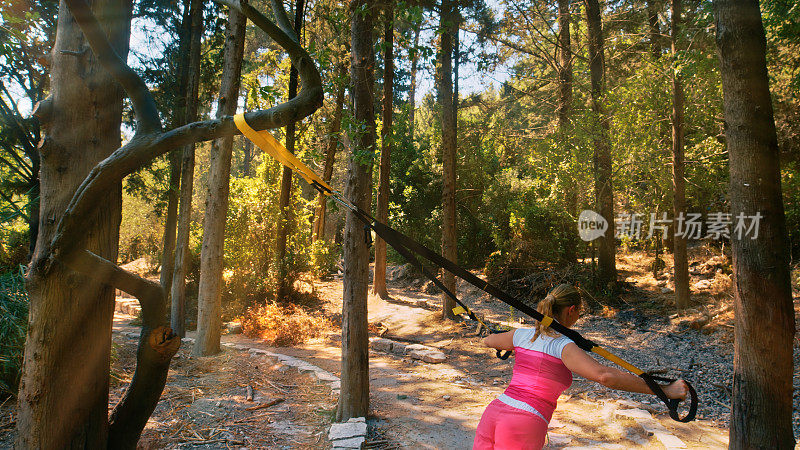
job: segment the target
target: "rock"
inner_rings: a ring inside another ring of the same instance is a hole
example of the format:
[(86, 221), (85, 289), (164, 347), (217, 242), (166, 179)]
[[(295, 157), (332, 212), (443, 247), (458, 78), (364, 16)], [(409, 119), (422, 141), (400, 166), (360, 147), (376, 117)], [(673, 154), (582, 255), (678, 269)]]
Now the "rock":
[(351, 423), (355, 423), (359, 422), (362, 423), (366, 423), (365, 417), (353, 417), (355, 418), (351, 418), (346, 422)]
[(388, 353), (392, 352), (394, 342), (388, 339), (380, 338), (379, 339), (375, 339), (370, 342), (370, 347), (374, 350)]
[(224, 324), (224, 326), (228, 334), (241, 334), (243, 331), (243, 327), (241, 323), (239, 322), (228, 322)]
[(332, 449), (361, 449), (365, 441), (365, 436), (355, 437), (347, 439), (337, 440), (332, 442)]
[(399, 342), (393, 341), (392, 346), (391, 353), (401, 356), (405, 354), (407, 349), (407, 345)]
[(422, 350), (437, 350), (433, 348), (422, 344), (410, 344), (406, 345), (405, 350), (407, 354), (413, 351)]
[(445, 395), (442, 397), (445, 401), (449, 401), (451, 400), (451, 396), (449, 395)]
[(668, 287), (663, 287), (661, 290), (662, 293), (667, 294), (665, 293), (670, 293), (674, 292), (672, 288)]
[(332, 425), (329, 431), (328, 437), (331, 441), (356, 437), (364, 437), (367, 432), (367, 424), (364, 422), (346, 422), (344, 423), (336, 423)]
[(420, 360), (429, 363), (443, 363), (446, 359), (446, 355), (438, 350), (414, 350), (408, 353), (414, 359)]

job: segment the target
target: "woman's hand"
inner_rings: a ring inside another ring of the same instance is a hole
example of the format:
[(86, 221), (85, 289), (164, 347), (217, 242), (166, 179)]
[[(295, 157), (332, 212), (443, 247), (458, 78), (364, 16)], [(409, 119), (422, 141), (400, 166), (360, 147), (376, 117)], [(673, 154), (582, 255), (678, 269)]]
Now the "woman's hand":
[(689, 391), (688, 387), (686, 383), (683, 379), (679, 379), (663, 387), (663, 390), (667, 397), (671, 399), (679, 399), (683, 400), (688, 395)]

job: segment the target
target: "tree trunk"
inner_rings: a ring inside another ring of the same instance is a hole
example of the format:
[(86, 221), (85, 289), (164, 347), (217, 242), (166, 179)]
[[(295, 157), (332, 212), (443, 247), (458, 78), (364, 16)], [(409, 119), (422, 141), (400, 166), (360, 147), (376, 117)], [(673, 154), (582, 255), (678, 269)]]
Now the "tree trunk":
[[(439, 83), (439, 99), (441, 106), (442, 150), (443, 182), (442, 195), (442, 255), (453, 262), (457, 262), (456, 217), (455, 199), (456, 179), (456, 131), (452, 77), (452, 61), (454, 28), (456, 17), (453, 0), (443, 0), (440, 21), (440, 48), (438, 72), (437, 79)], [(452, 310), (456, 306), (454, 301), (442, 292), (442, 318), (455, 319), (455, 315)], [(442, 280), (445, 286), (454, 293), (456, 292), (455, 277), (450, 273), (443, 270)]]
[[(287, 278), (286, 255), (286, 249), (288, 236), (291, 230), (292, 211), (290, 205), (292, 181), (292, 171), (284, 166), (282, 171), (281, 186), (279, 197), (279, 204), (281, 213), (277, 229), (276, 249), (277, 275), (277, 292), (276, 296), (278, 300), (284, 300), (290, 288)], [(286, 127), (286, 148), (290, 153), (295, 153), (296, 127), (296, 122), (290, 122)], [(297, 36), (301, 36), (304, 4), (303, 0), (296, 0), (294, 28)], [(298, 73), (296, 68), (292, 65), (290, 69), (290, 74), (288, 90), (288, 100), (292, 99), (297, 96), (298, 80)]]
[(765, 57), (765, 37), (758, 2), (754, 0), (720, 0), (714, 3), (716, 19), (716, 36), (724, 97), (725, 130), (730, 160), (730, 193), (732, 217), (736, 225), (738, 215), (762, 217), (757, 236), (731, 233), (735, 286), (735, 335), (734, 374), (729, 447), (733, 449), (792, 449), (795, 444), (792, 428), (792, 385), (793, 369), (792, 350), (795, 327), (790, 281), (787, 233), (782, 199), (779, 155)]
[[(338, 145), (343, 112), (345, 88), (345, 82), (347, 67), (343, 62), (339, 68), (339, 77), (334, 109), (334, 115), (328, 135), (323, 173), (323, 180), (327, 182), (331, 181), (335, 159), (335, 155)], [(327, 198), (324, 194), (320, 193), (317, 198), (317, 208), (315, 220), (313, 227), (313, 237), (314, 241), (324, 238), (325, 218), (327, 202)]]
[(176, 241), (176, 230), (178, 215), (178, 203), (179, 203), (181, 155), (177, 150), (169, 153), (168, 157), (170, 168), (170, 174), (167, 198), (167, 210), (165, 218), (165, 224), (163, 240), (163, 248), (161, 260), (160, 281), (161, 286), (168, 292), (172, 283), (172, 278), (174, 267), (174, 261)]
[[(198, 298), (197, 337), (192, 353), (202, 357), (220, 352), (221, 305), (221, 295), (224, 252), (225, 225), (227, 217), (233, 136), (213, 141), (212, 148), (205, 215)], [(217, 118), (235, 114), (238, 101), (244, 44), (244, 37), (246, 18), (236, 10), (230, 8), (224, 51), (223, 68), (217, 112)]]
[[(389, 1), (384, 14), (384, 66), (382, 144), (379, 171), (379, 184), (376, 213), (378, 221), (388, 223), (389, 184), (390, 168), (390, 163), (393, 135), (392, 127), (393, 111), (393, 81), (394, 63), (393, 59), (394, 7), (393, 3)], [(384, 299), (389, 297), (386, 284), (387, 252), (387, 243), (378, 236), (375, 240), (375, 259), (373, 279), (373, 293)]]
[[(562, 153), (570, 161), (565, 196), (567, 210), (571, 216), (577, 218), (578, 214), (577, 186), (574, 177), (575, 172), (573, 165), (575, 160), (569, 141), (569, 115), (571, 110), (573, 77), (572, 70), (572, 60), (570, 30), (570, 0), (558, 0), (558, 18), (559, 22), (558, 49), (559, 102), (557, 111), (559, 140), (561, 141)], [(578, 237), (577, 232), (568, 233), (564, 257), (567, 263), (574, 264), (577, 259)], [(577, 231), (577, 222), (572, 221), (572, 229)]]
[(648, 21), (650, 33), (649, 41), (653, 58), (657, 60), (660, 58), (662, 49), (661, 44), (661, 34), (659, 22), (658, 11), (656, 4), (656, 0), (646, 0), (646, 10), (648, 17)]
[[(167, 197), (167, 213), (166, 213), (160, 276), (160, 284), (168, 294), (172, 283), (176, 240), (176, 231), (180, 184), (181, 158), (180, 152), (176, 150), (169, 153), (170, 175)], [(179, 31), (179, 61), (177, 75), (179, 81), (172, 111), (172, 128), (184, 125), (186, 117), (185, 109), (187, 95), (186, 91), (188, 82), (189, 50), (191, 30), (190, 0), (183, 0), (184, 9)]]
[[(33, 264), (27, 280), (30, 309), (23, 370), (18, 400), (17, 448), (105, 448), (109, 434), (108, 399), (112, 321), (114, 308), (114, 289), (75, 273), (57, 262), (48, 272)], [(76, 51), (87, 48), (88, 44), (64, 2), (60, 3), (50, 82), (53, 110), (67, 112), (53, 115), (42, 121), (43, 138), (38, 146), (41, 159), (41, 215), (38, 238), (33, 261), (46, 257), (60, 220), (76, 189), (95, 165), (119, 147), (123, 92), (89, 50), (76, 55)], [(117, 259), (119, 226), (121, 219), (121, 183), (116, 183), (106, 193), (102, 204), (87, 220), (85, 248), (112, 261)], [(92, 7), (114, 48), (123, 58), (127, 55), (131, 15), (131, 2), (115, 0), (96, 0)]]
[[(346, 215), (343, 250), (344, 256), (344, 282), (343, 289), (341, 390), (337, 410), (337, 421), (345, 421), (350, 418), (367, 416), (369, 402), (369, 374), (367, 312), (367, 301), (369, 282), (369, 248), (365, 241), (363, 223), (349, 210)], [(372, 158), (374, 154), (376, 141), (374, 115), (374, 68), (375, 62), (373, 33), (373, 17), (376, 6), (371, 0), (353, 0), (350, 4), (351, 18), (351, 95), (354, 120), (353, 129), (349, 130), (352, 136), (352, 148), (344, 195), (352, 202), (365, 210), (370, 210), (371, 200)]]
[(603, 99), (605, 92), (604, 41), (600, 8), (597, 0), (585, 0), (589, 48), (589, 56), (591, 87), (592, 109), (598, 123), (595, 129), (593, 138), (594, 150), (595, 194), (599, 214), (608, 222), (609, 226), (605, 235), (598, 238), (598, 283), (604, 289), (614, 290), (617, 278), (615, 261), (614, 212), (612, 184), (612, 163), (609, 132), (609, 119), (604, 110)]
[[(180, 199), (175, 257), (171, 289), (171, 327), (174, 332), (181, 337), (185, 337), (185, 305), (186, 301), (185, 280), (190, 258), (189, 251), (189, 235), (191, 219), (195, 151), (193, 143), (183, 149), (181, 160)], [(203, 2), (199, 0), (191, 0), (190, 10), (191, 22), (190, 54), (188, 67), (186, 111), (186, 124), (195, 121), (197, 117), (200, 70), (200, 58), (201, 40), (203, 32)]]
[(416, 23), (414, 30), (414, 42), (412, 51), (410, 55), (411, 59), (410, 82), (408, 98), (409, 118), (409, 137), (413, 145), (415, 134), (414, 136), (415, 124), (415, 100), (417, 80), (416, 81), (417, 76), (419, 56), (419, 52), (418, 48), (421, 23)]
[[(672, 126), (672, 143), (673, 209), (673, 217), (683, 217), (685, 213), (684, 146), (684, 133), (683, 129), (684, 109), (684, 95), (681, 75), (677, 70), (673, 70), (672, 77), (673, 99)], [(675, 298), (676, 306), (682, 309), (688, 307), (690, 294), (687, 249), (687, 241), (686, 236), (675, 234), (673, 244)], [(673, 58), (677, 58), (678, 44), (680, 34), (682, 8), (681, 0), (672, 0), (672, 21), (671, 40), (672, 54)]]

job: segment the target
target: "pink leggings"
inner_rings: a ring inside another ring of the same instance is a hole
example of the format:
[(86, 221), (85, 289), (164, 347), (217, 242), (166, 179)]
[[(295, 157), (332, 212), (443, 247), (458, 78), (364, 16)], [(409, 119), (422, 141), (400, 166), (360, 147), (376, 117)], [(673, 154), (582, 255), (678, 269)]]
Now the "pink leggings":
[(547, 433), (548, 425), (543, 419), (530, 412), (521, 410), (510, 406), (498, 400), (494, 400), (487, 407), (478, 425), (472, 450), (497, 449), (541, 449), (544, 445)]

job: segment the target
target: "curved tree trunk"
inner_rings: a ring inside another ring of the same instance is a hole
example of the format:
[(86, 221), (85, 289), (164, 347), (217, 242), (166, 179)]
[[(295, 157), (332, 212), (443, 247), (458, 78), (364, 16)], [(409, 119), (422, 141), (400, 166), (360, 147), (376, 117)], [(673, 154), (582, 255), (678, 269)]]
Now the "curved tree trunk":
[[(684, 133), (683, 129), (684, 113), (684, 95), (682, 81), (678, 72), (674, 70), (672, 74), (673, 102), (672, 125), (672, 143), (673, 209), (673, 217), (683, 217), (685, 213), (684, 147)], [(689, 281), (687, 247), (687, 240), (684, 235), (675, 233), (673, 241), (675, 302), (678, 308), (685, 308), (689, 306)], [(671, 42), (673, 58), (677, 58), (678, 43), (681, 24), (681, 0), (672, 0), (672, 19)]]
[[(171, 289), (171, 326), (175, 333), (181, 337), (185, 337), (185, 305), (186, 301), (185, 280), (189, 262), (189, 234), (191, 221), (193, 182), (195, 158), (194, 143), (183, 149), (181, 160), (180, 199), (175, 257)], [(190, 12), (191, 24), (190, 54), (189, 59), (187, 84), (186, 117), (186, 124), (195, 121), (197, 117), (200, 70), (200, 58), (201, 40), (203, 32), (203, 5), (202, 0), (191, 0)]]
[[(114, 304), (114, 289), (77, 274), (61, 264), (56, 264), (48, 273), (33, 264), (26, 284), (30, 300), (30, 314), (19, 395), (18, 436), (17, 447), (22, 448), (105, 448), (109, 433), (108, 408), (111, 332)], [(63, 1), (60, 5), (55, 47), (52, 53), (51, 92), (52, 111), (68, 112), (40, 118), (44, 134), (39, 149), (41, 157), (41, 217), (34, 262), (47, 254), (61, 217), (79, 185), (96, 164), (119, 147), (123, 92), (90, 51), (74, 54), (89, 45)], [(121, 219), (121, 185), (118, 181), (105, 194), (102, 204), (86, 222), (90, 224), (85, 246), (93, 252), (113, 261), (117, 259), (119, 226)], [(115, 0), (96, 0), (92, 8), (110, 37), (111, 43), (120, 55), (127, 55), (131, 13), (130, 2)]]
[(598, 212), (609, 224), (606, 234), (597, 239), (598, 253), (598, 283), (604, 289), (614, 289), (617, 277), (615, 260), (614, 213), (612, 182), (612, 163), (609, 132), (609, 119), (603, 107), (603, 98), (605, 94), (604, 41), (600, 8), (598, 0), (585, 0), (589, 48), (589, 56), (591, 87), (592, 109), (598, 123), (593, 136), (594, 146), (595, 195)]
[[(384, 63), (382, 144), (379, 171), (379, 185), (376, 209), (377, 221), (388, 223), (389, 184), (390, 168), (390, 163), (393, 135), (392, 129), (393, 107), (393, 83), (394, 61), (393, 53), (394, 17), (394, 6), (391, 1), (386, 7), (384, 14)], [(377, 236), (375, 240), (375, 259), (373, 279), (373, 293), (384, 299), (389, 297), (386, 284), (387, 252), (387, 243)]]
[[(442, 145), (443, 184), (442, 193), (442, 255), (453, 262), (457, 262), (456, 215), (455, 201), (456, 179), (456, 130), (452, 75), (453, 35), (458, 32), (455, 27), (456, 15), (454, 0), (443, 0), (440, 21), (440, 50), (439, 73), (437, 77), (439, 84), (439, 97), (441, 105)], [(455, 315), (452, 310), (456, 305), (454, 301), (442, 292), (442, 318), (455, 319)], [(450, 273), (443, 270), (442, 281), (451, 292), (456, 293), (455, 277)]]
[(735, 287), (735, 341), (733, 389), (729, 447), (733, 449), (793, 449), (795, 444), (792, 427), (792, 387), (793, 367), (792, 352), (795, 324), (790, 281), (788, 241), (782, 197), (779, 154), (765, 56), (765, 37), (758, 2), (754, 0), (720, 0), (715, 2), (716, 36), (724, 96), (725, 129), (730, 159), (730, 197), (733, 222), (737, 224), (739, 214), (745, 217), (762, 216), (756, 238), (753, 234), (738, 236), (735, 227), (731, 234)]
[[(344, 283), (343, 287), (341, 388), (336, 417), (338, 421), (345, 421), (350, 418), (367, 416), (369, 402), (369, 373), (367, 311), (367, 302), (369, 283), (369, 248), (365, 242), (363, 225), (355, 215), (348, 211), (346, 215), (343, 250), (344, 256)], [(371, 0), (352, 0), (349, 7), (352, 15), (351, 30), (351, 95), (355, 129), (348, 130), (352, 133), (352, 149), (344, 194), (346, 198), (366, 211), (370, 209), (371, 200), (372, 158), (376, 145), (374, 107), (374, 68), (375, 64), (373, 30), (373, 17), (376, 6)]]
[[(197, 337), (192, 353), (202, 357), (220, 352), (221, 305), (221, 293), (224, 256), (225, 225), (227, 217), (233, 136), (213, 141), (212, 147), (205, 214), (198, 298)], [(242, 62), (244, 47), (245, 17), (236, 10), (230, 9), (224, 49), (224, 58), (220, 94), (217, 107), (217, 118), (235, 114), (238, 102)]]

